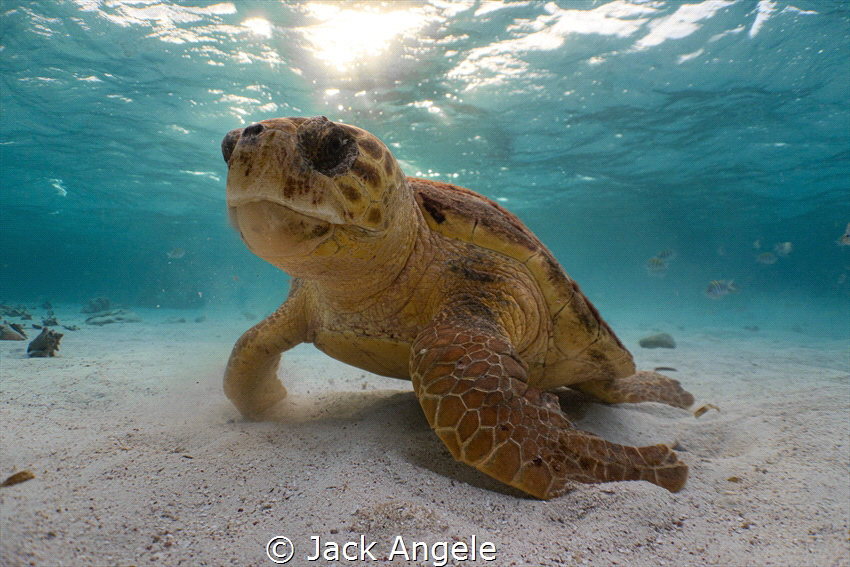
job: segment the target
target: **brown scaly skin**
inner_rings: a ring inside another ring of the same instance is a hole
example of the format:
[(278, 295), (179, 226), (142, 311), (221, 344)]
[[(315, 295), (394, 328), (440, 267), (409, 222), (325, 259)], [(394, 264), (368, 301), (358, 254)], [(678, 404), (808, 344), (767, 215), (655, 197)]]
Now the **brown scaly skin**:
[(656, 401), (687, 408), (694, 400), (675, 380), (650, 372), (635, 373), (632, 357), (543, 244), (513, 215), (482, 196), (457, 186), (405, 177), (387, 147), (366, 131), (317, 117), (271, 119), (228, 133), (221, 145), (228, 166), (227, 197), (230, 219), (251, 251), (293, 276), (289, 298), (276, 312), (245, 333), (234, 346), (225, 375), (225, 392), (246, 418), (259, 419), (287, 393), (276, 375), (281, 352), (307, 341), (334, 358), (378, 374), (410, 380), (429, 423), (455, 458), (536, 497), (547, 499), (565, 493), (573, 481), (590, 483), (623, 480), (647, 480), (675, 492), (684, 486), (688, 469), (668, 446), (626, 447), (575, 429), (547, 389), (568, 385), (610, 403)]

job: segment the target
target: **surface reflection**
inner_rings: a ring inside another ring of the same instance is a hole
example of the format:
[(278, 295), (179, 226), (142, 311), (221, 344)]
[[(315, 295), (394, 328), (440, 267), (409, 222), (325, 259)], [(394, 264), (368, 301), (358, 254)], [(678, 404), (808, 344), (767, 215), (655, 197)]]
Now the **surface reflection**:
[(348, 70), (352, 63), (364, 57), (376, 57), (384, 53), (393, 39), (401, 35), (414, 32), (424, 26), (432, 18), (420, 8), (412, 7), (406, 10), (398, 10), (382, 12), (375, 6), (364, 5), (356, 9), (343, 9), (338, 5), (311, 3), (304, 6), (309, 15), (321, 21), (317, 24), (298, 28), (308, 42), (307, 46), (315, 57), (328, 63), (340, 71)]

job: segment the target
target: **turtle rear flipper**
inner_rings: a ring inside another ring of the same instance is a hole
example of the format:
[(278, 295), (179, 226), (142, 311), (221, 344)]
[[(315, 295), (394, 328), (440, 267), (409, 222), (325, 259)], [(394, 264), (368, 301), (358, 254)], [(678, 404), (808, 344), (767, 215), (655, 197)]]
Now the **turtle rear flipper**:
[(661, 374), (651, 371), (640, 371), (630, 377), (607, 380), (594, 380), (571, 385), (575, 389), (598, 398), (602, 401), (609, 403), (636, 403), (649, 401), (662, 403), (684, 409), (689, 408), (694, 402), (694, 396), (681, 387), (680, 382)]

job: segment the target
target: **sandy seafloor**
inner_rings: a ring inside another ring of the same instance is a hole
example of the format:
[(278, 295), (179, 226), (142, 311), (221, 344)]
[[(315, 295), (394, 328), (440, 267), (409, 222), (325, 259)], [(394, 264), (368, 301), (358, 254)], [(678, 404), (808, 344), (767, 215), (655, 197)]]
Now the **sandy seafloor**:
[[(0, 478), (25, 469), (35, 474), (34, 480), (0, 489), (0, 564), (9, 566), (274, 565), (264, 550), (272, 536), (287, 535), (297, 549), (289, 565), (441, 565), (441, 560), (385, 559), (397, 534), (411, 542), (490, 541), (497, 549), (495, 561), (448, 560), (447, 565), (628, 565), (850, 566), (850, 423), (850, 356), (847, 339), (826, 339), (788, 331), (678, 328), (663, 323), (614, 325), (643, 370), (665, 365), (697, 398), (696, 408), (707, 402), (719, 406), (696, 419), (690, 412), (655, 404), (604, 406), (565, 392), (561, 402), (580, 427), (625, 444), (678, 443), (681, 457), (692, 467), (687, 487), (675, 495), (643, 481), (576, 486), (572, 492), (549, 502), (538, 501), (455, 462), (427, 425), (408, 382), (377, 377), (335, 361), (305, 345), (285, 355), (280, 374), (291, 396), (279, 405), (277, 422), (246, 423), (221, 392), (222, 373), (233, 342), (252, 322), (212, 317), (196, 324), (201, 312), (138, 310), (144, 321), (94, 327), (86, 325), (77, 305), (56, 308), (58, 321), (83, 327), (64, 336), (58, 358), (27, 359), (25, 341), (0, 341)], [(341, 543), (363, 535), (377, 561), (307, 561), (314, 535)], [(658, 330), (674, 334), (677, 349), (639, 349), (638, 338)]]

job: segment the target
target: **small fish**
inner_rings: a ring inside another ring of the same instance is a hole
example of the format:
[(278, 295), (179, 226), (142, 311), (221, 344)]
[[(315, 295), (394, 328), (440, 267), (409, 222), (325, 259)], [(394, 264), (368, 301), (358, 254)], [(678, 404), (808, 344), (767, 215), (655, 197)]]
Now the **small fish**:
[(24, 482), (35, 478), (35, 476), (31, 471), (25, 470), (14, 474), (10, 476), (0, 484), (3, 487), (10, 486)]
[(660, 252), (656, 255), (657, 258), (665, 262), (669, 262), (675, 259), (677, 255), (676, 251), (671, 249), (667, 249)]
[(705, 292), (709, 298), (717, 300), (730, 293), (739, 291), (739, 288), (735, 285), (733, 280), (717, 280), (710, 282)]
[(778, 256), (782, 257), (786, 257), (793, 251), (793, 246), (791, 242), (782, 242), (784, 243), (779, 243), (774, 246), (774, 250)]
[(761, 244), (761, 239), (757, 239), (753, 242), (753, 246), (756, 250), (760, 250), (761, 248), (762, 242)]
[(713, 409), (720, 412), (720, 408), (713, 404), (706, 404), (694, 411), (694, 418), (698, 418), (704, 414), (711, 409)]
[(666, 262), (661, 259), (657, 257), (654, 257), (649, 259), (646, 263), (646, 268), (650, 275), (657, 276), (662, 276), (666, 273), (668, 266)]
[(778, 259), (776, 255), (770, 252), (765, 252), (761, 254), (756, 258), (757, 263), (765, 265), (771, 265), (775, 263)]
[(49, 179), (48, 181), (50, 182), (52, 187), (55, 189), (58, 196), (65, 197), (67, 196), (67, 191), (65, 187), (62, 179)]
[(179, 247), (165, 253), (169, 259), (179, 259), (184, 257), (186, 252), (183, 248)]
[(850, 246), (850, 223), (847, 224), (844, 234), (835, 242), (840, 246)]

